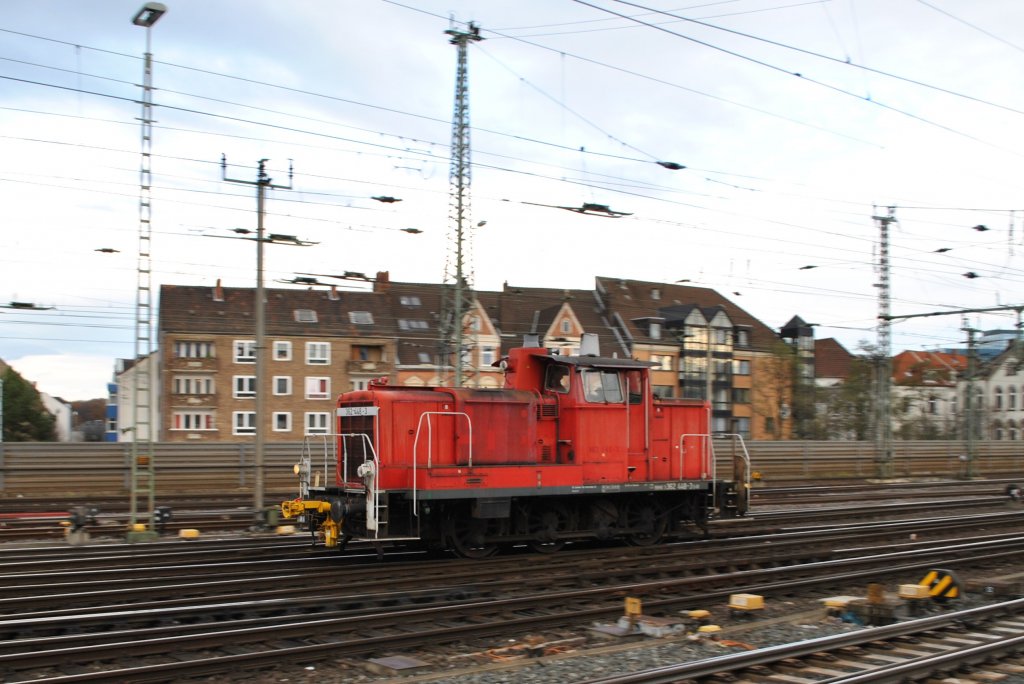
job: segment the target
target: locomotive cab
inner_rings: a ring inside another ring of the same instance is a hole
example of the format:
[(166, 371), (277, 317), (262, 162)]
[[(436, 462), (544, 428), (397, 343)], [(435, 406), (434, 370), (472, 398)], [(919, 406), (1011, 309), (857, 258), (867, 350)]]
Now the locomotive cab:
[(620, 538), (632, 544), (649, 544), (704, 528), (709, 519), (746, 514), (749, 464), (744, 450), (732, 458), (730, 472), (724, 479), (718, 475), (709, 425), (710, 406), (704, 401), (655, 398), (651, 389), (649, 363), (594, 355), (558, 356), (541, 347), (513, 348), (501, 364), (506, 376), (504, 388), (400, 387), (379, 383), (339, 396), (334, 434), (324, 441), (323, 484), (310, 477), (314, 459), (308, 447), (304, 454), (299, 498), (281, 503), (285, 516), (302, 516), (312, 531), (329, 546), (343, 546), (347, 539), (416, 542), (475, 558), (492, 554), (503, 544), (528, 544), (540, 551), (553, 551), (574, 540)]

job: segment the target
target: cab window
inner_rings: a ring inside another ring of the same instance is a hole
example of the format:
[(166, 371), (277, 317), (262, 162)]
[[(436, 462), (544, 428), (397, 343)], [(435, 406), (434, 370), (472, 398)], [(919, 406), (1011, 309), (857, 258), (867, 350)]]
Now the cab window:
[(593, 403), (623, 403), (623, 396), (618, 374), (612, 371), (587, 370), (582, 372), (582, 379), (586, 401)]
[(569, 368), (565, 366), (554, 364), (550, 364), (547, 369), (545, 376), (545, 389), (559, 393), (568, 393), (570, 384), (570, 375)]

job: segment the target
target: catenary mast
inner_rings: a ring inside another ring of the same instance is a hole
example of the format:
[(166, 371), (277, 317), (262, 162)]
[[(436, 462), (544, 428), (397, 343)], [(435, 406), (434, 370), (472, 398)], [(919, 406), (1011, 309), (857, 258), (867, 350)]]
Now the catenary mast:
[(467, 57), (467, 44), (482, 40), (477, 26), (470, 21), (465, 32), (452, 28), (445, 32), (457, 49), (457, 64), (452, 133), (450, 174), (449, 243), (445, 267), (442, 310), (440, 326), (441, 347), (440, 364), (453, 366), (454, 371), (453, 386), (461, 386), (465, 383), (470, 347), (466, 338), (464, 320), (473, 303), (470, 249), (471, 235), (470, 187), (471, 183), (470, 138)]

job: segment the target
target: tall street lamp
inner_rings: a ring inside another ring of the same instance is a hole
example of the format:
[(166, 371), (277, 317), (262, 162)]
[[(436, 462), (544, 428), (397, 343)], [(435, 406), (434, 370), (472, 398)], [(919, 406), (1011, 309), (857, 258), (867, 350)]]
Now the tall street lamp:
[[(135, 356), (134, 379), (132, 384), (133, 412), (129, 525), (128, 542), (146, 541), (156, 537), (156, 532), (152, 529), (155, 504), (155, 470), (153, 441), (152, 408), (155, 375), (154, 368), (152, 331), (151, 204), (152, 175), (151, 168), (152, 124), (152, 74), (151, 29), (167, 10), (166, 6), (157, 2), (148, 2), (132, 17), (132, 23), (146, 29), (142, 102), (138, 252), (134, 346)], [(144, 494), (148, 503), (148, 516), (142, 530), (137, 523), (140, 496)], [(145, 441), (144, 453), (140, 453), (140, 439)]]

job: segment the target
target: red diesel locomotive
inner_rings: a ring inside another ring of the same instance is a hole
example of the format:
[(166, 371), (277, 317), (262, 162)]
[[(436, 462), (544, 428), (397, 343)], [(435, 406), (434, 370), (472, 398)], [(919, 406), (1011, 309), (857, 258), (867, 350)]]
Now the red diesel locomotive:
[(336, 429), (320, 463), (307, 450), (299, 467), (301, 496), (281, 504), (285, 517), (297, 517), (329, 547), (343, 546), (351, 539), (379, 542), (421, 542), (434, 549), (449, 549), (462, 556), (477, 558), (491, 555), (503, 544), (525, 543), (540, 551), (556, 551), (570, 540), (619, 538), (643, 546), (705, 526), (708, 519), (744, 516), (749, 494), (749, 461), (742, 447), (733, 450), (728, 477), (718, 477), (709, 429), (709, 405), (705, 401), (657, 398), (653, 396), (648, 363), (625, 359), (552, 355), (544, 348), (517, 348), (501, 364), (505, 372), (505, 388), (396, 387), (377, 380), (366, 389), (342, 394), (338, 399)]

